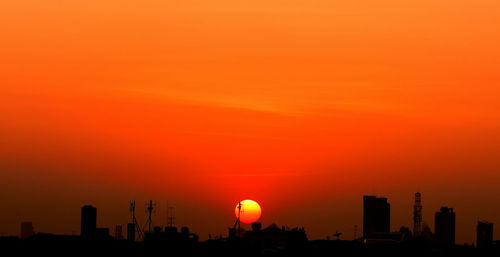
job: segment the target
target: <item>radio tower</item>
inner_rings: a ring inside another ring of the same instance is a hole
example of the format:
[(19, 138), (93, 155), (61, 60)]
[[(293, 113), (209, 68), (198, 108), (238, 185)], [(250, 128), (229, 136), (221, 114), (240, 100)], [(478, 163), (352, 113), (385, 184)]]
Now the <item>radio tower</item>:
[(136, 229), (140, 240), (143, 240), (143, 236), (142, 232), (135, 215), (135, 201), (131, 201), (130, 203), (129, 210), (132, 215), (132, 222), (135, 226), (135, 230)]
[(242, 205), (243, 205), (241, 201), (239, 202), (238, 203), (238, 207), (237, 205), (238, 211), (238, 217), (234, 225), (234, 227), (235, 229), (237, 225), (238, 227), (238, 236), (241, 237), (241, 224), (240, 220), (242, 209)]
[(146, 224), (145, 225), (147, 228), (148, 226), (148, 233), (151, 234), (152, 228), (152, 214), (155, 209), (155, 204), (154, 206), (152, 199), (151, 201), (150, 199), (149, 204), (147, 204), (146, 211), (148, 214), (148, 219)]
[(168, 202), (167, 205), (167, 226), (170, 227), (174, 227), (175, 225), (175, 207), (171, 206), (168, 205)]
[(413, 233), (415, 237), (421, 236), (422, 230), (422, 211), (421, 196), (420, 192), (416, 192), (415, 195), (414, 214), (413, 222), (414, 221)]

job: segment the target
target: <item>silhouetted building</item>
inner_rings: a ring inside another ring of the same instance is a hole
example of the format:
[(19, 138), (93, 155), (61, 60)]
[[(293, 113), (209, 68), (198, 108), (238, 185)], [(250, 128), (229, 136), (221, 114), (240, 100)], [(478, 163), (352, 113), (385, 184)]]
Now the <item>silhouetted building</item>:
[(422, 211), (421, 196), (420, 192), (416, 192), (418, 193), (415, 193), (414, 214), (413, 219), (413, 234), (416, 238), (417, 237), (421, 236), (423, 227), (422, 226)]
[(184, 226), (182, 227), (181, 228), (181, 234), (184, 235), (189, 235), (189, 228), (185, 226)]
[(82, 207), (81, 212), (81, 236), (84, 237), (95, 237), (96, 235), (96, 228), (97, 210), (96, 208), (90, 205), (86, 205)]
[(255, 222), (251, 224), (252, 228), (252, 231), (260, 231), (262, 227), (262, 223), (258, 222)]
[(403, 232), (385, 232), (381, 233), (375, 233), (371, 234), (366, 238), (361, 241), (365, 244), (394, 244), (399, 243), (402, 241), (406, 240), (405, 235)]
[(172, 235), (177, 234), (178, 232), (178, 231), (177, 227), (172, 226), (168, 226), (166, 227), (165, 228), (165, 233)]
[(421, 237), (427, 240), (432, 240), (434, 236), (432, 232), (430, 227), (428, 225), (424, 225), (423, 228), (421, 235)]
[(123, 232), (122, 225), (116, 225), (115, 228), (115, 239), (118, 240), (123, 240)]
[(363, 236), (366, 238), (378, 233), (390, 233), (390, 205), (387, 201), (387, 198), (379, 198), (375, 196), (363, 196)]
[(437, 243), (443, 246), (455, 246), (455, 214), (453, 208), (449, 208), (444, 206), (445, 207), (441, 207), (440, 211), (435, 213), (435, 238)]
[(109, 228), (96, 228), (96, 237), (101, 238), (110, 238), (110, 232)]
[(25, 239), (34, 235), (34, 229), (32, 223), (33, 222), (22, 222), (21, 225), (21, 230), (20, 237), (21, 239)]
[(130, 241), (135, 241), (135, 235), (136, 233), (135, 228), (135, 224), (133, 223), (128, 223), (127, 226), (127, 240)]
[(244, 228), (232, 227), (234, 228), (229, 228), (228, 233), (229, 233), (229, 237), (231, 238), (236, 237), (240, 237), (244, 236), (246, 230)]
[(165, 227), (164, 233), (161, 229), (161, 227), (154, 227), (153, 232), (145, 234), (145, 241), (149, 243), (161, 242), (164, 243), (178, 245), (191, 245), (198, 242), (199, 238), (198, 234), (190, 233), (189, 228), (185, 226), (181, 228), (181, 232), (179, 234), (177, 227)]
[(262, 229), (259, 228), (259, 225), (255, 225), (251, 231), (246, 231), (243, 239), (247, 241), (249, 245), (256, 249), (269, 249), (300, 248), (304, 246), (308, 241), (304, 228), (287, 229), (284, 227), (279, 228), (276, 224), (272, 223), (269, 227)]
[(236, 237), (236, 228), (229, 228), (228, 231), (228, 237), (231, 238)]
[(400, 229), (399, 234), (400, 232), (402, 236), (402, 240), (408, 240), (411, 236), (411, 232), (409, 228), (409, 227), (402, 226), (401, 228), (400, 226)]
[(477, 247), (480, 248), (487, 248), (492, 246), (493, 242), (493, 223), (486, 222), (482, 221), (478, 221), (477, 226)]

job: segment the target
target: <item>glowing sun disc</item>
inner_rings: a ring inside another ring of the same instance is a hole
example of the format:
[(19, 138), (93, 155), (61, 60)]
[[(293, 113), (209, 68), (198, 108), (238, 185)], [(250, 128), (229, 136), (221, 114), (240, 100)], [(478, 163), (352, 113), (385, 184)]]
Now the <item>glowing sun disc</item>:
[[(245, 200), (241, 201), (241, 206), (240, 221), (243, 223), (249, 224), (258, 221), (261, 216), (262, 211), (260, 206), (256, 201), (250, 200)], [(237, 202), (235, 209), (235, 214), (237, 218), (239, 214), (238, 204)]]

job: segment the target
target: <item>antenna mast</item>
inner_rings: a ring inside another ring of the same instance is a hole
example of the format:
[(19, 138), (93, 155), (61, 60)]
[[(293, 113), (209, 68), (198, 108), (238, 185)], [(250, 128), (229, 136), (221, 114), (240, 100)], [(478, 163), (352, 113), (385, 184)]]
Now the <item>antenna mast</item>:
[(168, 205), (168, 201), (167, 204), (167, 226), (170, 227), (174, 227), (175, 225), (175, 207), (171, 206)]
[(141, 229), (136, 218), (135, 213), (135, 205), (136, 207), (135, 201), (131, 201), (130, 203), (129, 210), (132, 215), (132, 222), (134, 225), (136, 229), (140, 240), (143, 240), (143, 234)]
[(242, 205), (244, 204), (240, 201), (237, 206), (238, 210), (238, 217), (234, 225), (234, 227), (235, 229), (237, 225), (238, 227), (238, 236), (241, 237), (241, 224), (240, 220), (242, 209)]
[(155, 205), (154, 205), (152, 200), (151, 199), (147, 205), (147, 206), (146, 210), (148, 214), (148, 220), (146, 224), (146, 225), (148, 228), (148, 233), (151, 233), (152, 229), (152, 214), (155, 209)]
[(241, 238), (241, 209), (242, 205), (241, 200), (238, 205), (238, 234)]

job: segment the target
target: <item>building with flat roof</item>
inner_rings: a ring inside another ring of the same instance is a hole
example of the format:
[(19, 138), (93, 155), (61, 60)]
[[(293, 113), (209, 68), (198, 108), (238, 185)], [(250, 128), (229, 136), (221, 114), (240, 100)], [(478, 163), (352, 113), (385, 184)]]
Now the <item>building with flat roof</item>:
[(84, 237), (95, 237), (96, 235), (96, 231), (97, 225), (96, 220), (97, 222), (97, 209), (94, 207), (90, 205), (86, 205), (82, 207), (81, 212), (81, 236)]
[(443, 205), (440, 210), (440, 211), (435, 213), (435, 239), (437, 243), (441, 245), (450, 247), (455, 245), (455, 214), (453, 208), (449, 208)]
[(32, 223), (33, 222), (22, 222), (21, 225), (21, 230), (20, 237), (21, 239), (25, 239), (34, 235), (34, 229)]
[(390, 205), (387, 201), (387, 198), (378, 197), (374, 196), (363, 196), (363, 237), (367, 238), (375, 234), (380, 233), (390, 233)]
[(479, 248), (487, 248), (492, 246), (493, 244), (493, 223), (488, 222), (484, 221), (478, 221), (477, 225), (476, 246)]

